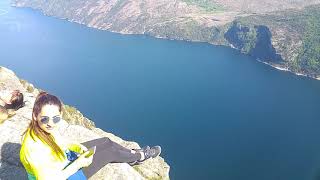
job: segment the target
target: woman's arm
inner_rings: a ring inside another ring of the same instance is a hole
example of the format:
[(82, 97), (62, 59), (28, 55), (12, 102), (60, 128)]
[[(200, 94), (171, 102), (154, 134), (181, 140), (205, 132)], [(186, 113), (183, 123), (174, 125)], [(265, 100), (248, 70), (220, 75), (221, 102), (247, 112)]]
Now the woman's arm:
[(88, 152), (83, 153), (78, 159), (73, 162), (64, 169), (62, 170), (54, 169), (54, 168), (41, 163), (41, 164), (37, 162), (33, 163), (31, 163), (35, 173), (35, 177), (40, 180), (64, 180), (68, 179), (71, 175), (75, 174), (81, 168), (89, 166), (92, 162), (93, 155), (87, 158), (84, 156), (88, 154)]
[(23, 145), (20, 153), (20, 157), (21, 161), (30, 173), (32, 173), (37, 179), (42, 180), (64, 180), (68, 178), (79, 170), (80, 168), (89, 166), (91, 164), (92, 160), (92, 156), (91, 156), (87, 158), (85, 156), (90, 152), (86, 152), (79, 156), (79, 158), (70, 164), (70, 165), (63, 169), (59, 169), (55, 163), (52, 159), (51, 155), (44, 155), (41, 148), (32, 144), (29, 144), (29, 148), (25, 148), (25, 146)]

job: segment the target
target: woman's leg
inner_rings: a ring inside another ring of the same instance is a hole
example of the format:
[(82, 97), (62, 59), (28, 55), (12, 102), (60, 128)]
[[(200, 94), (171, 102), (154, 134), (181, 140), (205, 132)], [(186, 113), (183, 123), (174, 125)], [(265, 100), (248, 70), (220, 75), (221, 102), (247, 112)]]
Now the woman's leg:
[[(103, 144), (102, 147), (112, 147), (110, 146), (117, 147), (119, 149), (123, 150), (124, 151), (131, 152), (131, 150), (124, 147), (112, 141), (109, 138), (105, 137), (101, 137), (103, 138), (96, 139), (82, 143), (82, 144), (88, 148), (89, 147), (97, 146), (98, 145)], [(105, 148), (100, 148), (95, 151), (97, 151)]]
[(141, 159), (141, 154), (139, 153), (132, 153), (131, 150), (124, 147), (112, 141), (108, 138), (101, 138), (99, 139), (98, 139), (82, 143), (82, 144), (88, 148), (95, 146), (96, 146), (96, 152), (93, 157), (93, 160), (91, 165), (85, 168), (83, 168), (83, 170), (87, 178), (89, 178), (97, 172), (107, 164), (109, 163), (113, 163), (117, 162), (122, 163), (122, 162), (127, 163), (136, 161)]

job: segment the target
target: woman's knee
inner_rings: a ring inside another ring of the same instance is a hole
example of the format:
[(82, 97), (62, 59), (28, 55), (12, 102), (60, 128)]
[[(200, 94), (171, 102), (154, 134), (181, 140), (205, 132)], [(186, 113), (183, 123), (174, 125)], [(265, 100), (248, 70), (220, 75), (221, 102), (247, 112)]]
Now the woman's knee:
[(109, 144), (113, 142), (107, 137), (102, 137), (94, 140), (96, 144), (96, 145), (101, 144)]
[(108, 143), (113, 143), (113, 142), (110, 138), (106, 137), (103, 137), (104, 141), (104, 142), (110, 144)]

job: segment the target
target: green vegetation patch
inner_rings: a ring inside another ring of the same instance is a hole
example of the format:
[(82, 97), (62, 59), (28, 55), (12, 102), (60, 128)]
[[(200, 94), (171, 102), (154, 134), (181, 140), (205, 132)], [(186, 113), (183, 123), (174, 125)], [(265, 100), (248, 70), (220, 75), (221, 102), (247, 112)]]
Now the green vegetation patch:
[(257, 39), (257, 33), (256, 28), (252, 25), (245, 24), (241, 24), (240, 22), (235, 21), (232, 26), (230, 26), (229, 30), (226, 32), (225, 37), (226, 39), (238, 49), (240, 49), (242, 53), (246, 53), (247, 54), (255, 47)]
[(299, 64), (301, 68), (301, 70), (305, 72), (314, 76), (319, 76), (320, 74), (320, 11), (317, 10), (312, 8), (313, 9), (307, 9), (307, 11), (309, 15), (306, 19), (305, 27), (305, 31), (303, 37), (303, 48), (297, 60), (297, 64)]
[(224, 8), (220, 5), (215, 3), (211, 0), (181, 0), (189, 4), (195, 5), (199, 7), (207, 12), (219, 12), (224, 11)]

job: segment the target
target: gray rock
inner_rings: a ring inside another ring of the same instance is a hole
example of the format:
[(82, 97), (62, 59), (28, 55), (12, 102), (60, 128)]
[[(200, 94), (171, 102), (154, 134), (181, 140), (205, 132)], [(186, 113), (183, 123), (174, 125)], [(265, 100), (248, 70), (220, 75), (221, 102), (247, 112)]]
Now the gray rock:
[[(24, 93), (26, 104), (24, 107), (19, 109), (16, 113), (16, 115), (7, 120), (2, 124), (0, 124), (0, 147), (1, 151), (0, 160), (0, 180), (11, 179), (26, 179), (26, 173), (20, 161), (19, 156), (22, 135), (30, 123), (33, 104), (36, 96), (39, 90), (32, 85), (23, 80), (22, 83), (16, 75), (12, 71), (0, 66), (0, 90), (6, 89), (11, 90), (18, 89)], [(155, 179), (169, 179), (169, 165), (160, 157), (156, 157), (158, 158), (146, 160), (143, 164), (132, 167), (125, 163), (111, 163), (107, 165), (94, 175), (90, 180), (99, 180), (103, 179), (108, 180), (132, 180)], [(87, 127), (88, 122), (81, 122), (77, 124), (71, 124), (64, 120), (59, 123), (58, 131), (59, 129), (61, 135), (66, 138), (67, 141), (80, 143), (97, 138), (103, 137), (107, 137), (116, 142), (128, 148), (139, 148), (139, 145), (135, 142), (126, 141), (110, 133), (108, 133), (100, 129), (93, 126)], [(72, 122), (79, 122), (79, 119), (76, 120), (71, 118), (81, 117), (84, 121), (88, 120), (78, 111), (81, 115), (74, 116), (70, 115)], [(30, 87), (32, 87), (32, 92)]]

